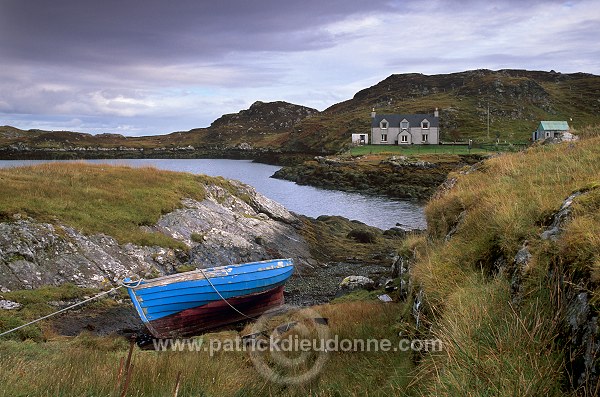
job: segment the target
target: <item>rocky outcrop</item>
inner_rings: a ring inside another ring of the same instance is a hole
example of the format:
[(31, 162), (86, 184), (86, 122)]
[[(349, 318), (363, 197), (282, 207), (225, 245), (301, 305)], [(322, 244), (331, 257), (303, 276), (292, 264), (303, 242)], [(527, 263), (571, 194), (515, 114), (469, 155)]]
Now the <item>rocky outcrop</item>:
[(165, 254), (168, 250), (158, 247), (140, 247), (130, 244), (120, 245), (114, 238), (104, 235), (86, 236), (74, 229), (64, 225), (55, 225), (37, 222), (32, 219), (19, 219), (12, 222), (0, 223), (0, 287), (11, 289), (29, 289), (49, 284), (58, 285), (68, 282), (87, 287), (98, 287), (108, 282), (116, 282), (131, 273), (146, 277), (154, 273), (164, 273), (164, 268), (153, 259)]
[(153, 277), (195, 267), (205, 267), (280, 257), (293, 257), (298, 267), (311, 260), (308, 246), (295, 228), (299, 220), (282, 206), (259, 194), (251, 187), (236, 183), (237, 191), (236, 196), (220, 186), (208, 186), (206, 200), (198, 201), (183, 199), (181, 208), (162, 216), (150, 231), (158, 231), (184, 243), (190, 249), (186, 251), (155, 246), (151, 247), (128, 244), (121, 244), (111, 237), (103, 234), (86, 235), (66, 225), (38, 222), (34, 219), (17, 217), (0, 224), (0, 288), (5, 290), (34, 288), (44, 285), (58, 285), (66, 282), (87, 287), (100, 287), (109, 283), (113, 284), (127, 276)]
[(218, 131), (225, 130), (234, 130), (257, 134), (271, 132), (285, 131), (290, 129), (305, 118), (319, 113), (318, 110), (303, 106), (289, 103), (283, 101), (267, 102), (256, 101), (246, 110), (242, 110), (237, 113), (224, 115), (213, 122), (210, 128)]
[[(565, 269), (553, 267), (549, 269), (549, 279), (559, 279), (561, 293), (564, 297), (561, 309), (564, 313), (562, 336), (565, 343), (564, 347), (568, 358), (567, 369), (574, 389), (597, 390), (600, 372), (600, 340), (599, 315), (596, 307), (590, 304), (590, 290), (587, 278), (569, 274), (569, 263), (564, 263)], [(522, 281), (527, 274), (532, 257), (526, 240), (513, 259), (512, 266), (509, 266), (508, 275), (511, 280), (511, 289), (514, 304), (519, 304), (522, 298)], [(570, 195), (563, 203), (560, 208), (552, 217), (550, 225), (540, 235), (540, 239), (556, 243), (564, 232), (564, 227), (571, 217), (573, 202), (580, 196), (587, 193), (578, 191)]]
[(372, 156), (368, 155), (360, 158), (316, 157), (313, 161), (307, 161), (303, 164), (291, 166), (285, 166), (276, 172), (272, 177), (296, 182), (301, 185), (309, 185), (323, 188), (387, 196), (392, 198), (424, 200), (430, 198), (438, 188), (446, 179), (449, 173), (471, 164), (481, 161), (482, 157), (475, 155), (463, 155), (433, 163), (403, 156), (394, 156), (374, 164), (377, 155)]

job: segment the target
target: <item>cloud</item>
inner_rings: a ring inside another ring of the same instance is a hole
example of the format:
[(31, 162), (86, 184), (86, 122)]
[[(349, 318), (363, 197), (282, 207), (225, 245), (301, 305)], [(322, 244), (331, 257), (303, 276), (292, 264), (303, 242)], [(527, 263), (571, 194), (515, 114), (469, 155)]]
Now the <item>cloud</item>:
[(81, 131), (106, 132), (112, 128), (134, 135), (167, 132), (205, 126), (222, 114), (236, 112), (257, 100), (284, 100), (322, 109), (353, 96), (356, 91), (376, 83), (394, 72), (444, 73), (481, 68), (519, 68), (599, 73), (600, 55), (593, 42), (600, 34), (600, 3), (593, 0), (566, 1), (384, 0), (305, 0), (301, 2), (229, 0), (214, 2), (183, 0), (171, 3), (158, 0), (103, 1), (87, 2), (76, 0), (2, 0), (0, 9), (0, 118), (33, 128), (37, 125), (60, 126), (79, 119)]
[(160, 64), (222, 58), (236, 52), (275, 51), (306, 51), (333, 45), (331, 34), (323, 26), (346, 16), (365, 12), (372, 8), (385, 9), (385, 1), (368, 2), (332, 0), (328, 1), (306, 0), (301, 2), (226, 0), (215, 2), (184, 0), (173, 2), (154, 0), (83, 2), (78, 0), (32, 1), (9, 0), (3, 2), (0, 23), (0, 41), (13, 57), (26, 60), (47, 62), (51, 60), (106, 64), (124, 64), (148, 61)]

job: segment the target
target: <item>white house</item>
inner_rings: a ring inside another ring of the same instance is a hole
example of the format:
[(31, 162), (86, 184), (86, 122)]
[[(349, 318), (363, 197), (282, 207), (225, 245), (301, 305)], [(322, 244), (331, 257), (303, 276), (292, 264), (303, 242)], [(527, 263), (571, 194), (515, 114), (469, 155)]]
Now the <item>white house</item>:
[(439, 113), (436, 107), (434, 114), (387, 114), (377, 115), (374, 108), (371, 115), (372, 119), (371, 132), (371, 144), (380, 145), (399, 145), (422, 144), (439, 144)]
[(533, 140), (542, 140), (550, 138), (556, 138), (562, 140), (573, 140), (573, 136), (570, 132), (570, 127), (566, 121), (541, 121), (536, 131), (534, 131), (532, 136)]
[(352, 143), (355, 145), (365, 145), (369, 143), (369, 135), (365, 133), (361, 134), (352, 134)]

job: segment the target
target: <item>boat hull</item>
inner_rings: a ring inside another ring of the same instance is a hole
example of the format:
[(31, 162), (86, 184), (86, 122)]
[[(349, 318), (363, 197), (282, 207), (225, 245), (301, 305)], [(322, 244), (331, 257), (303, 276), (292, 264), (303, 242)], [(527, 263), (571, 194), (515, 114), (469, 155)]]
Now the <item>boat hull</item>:
[(284, 303), (283, 285), (269, 290), (258, 293), (227, 299), (228, 303), (245, 315), (243, 315), (233, 309), (223, 300), (215, 301), (202, 306), (185, 310), (147, 323), (146, 326), (153, 336), (157, 338), (173, 338), (197, 335), (204, 332), (257, 317), (269, 309), (276, 308)]
[(256, 317), (265, 311), (283, 304), (283, 286), (294, 270), (291, 258), (274, 260), (211, 268), (146, 280), (136, 283), (126, 279), (124, 283), (136, 310), (151, 334), (158, 338), (172, 338), (194, 335), (229, 324)]

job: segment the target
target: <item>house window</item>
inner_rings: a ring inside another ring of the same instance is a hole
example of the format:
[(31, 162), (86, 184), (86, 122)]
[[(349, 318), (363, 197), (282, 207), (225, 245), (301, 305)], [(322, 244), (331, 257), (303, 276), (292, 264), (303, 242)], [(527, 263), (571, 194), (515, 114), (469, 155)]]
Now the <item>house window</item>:
[(429, 122), (425, 120), (422, 123), (422, 128), (424, 129), (428, 129), (429, 127)]
[(422, 137), (422, 142), (427, 142), (428, 138), (428, 134), (423, 134)]
[(401, 138), (401, 142), (403, 143), (407, 143), (408, 141), (408, 135), (402, 135)]
[(381, 137), (381, 142), (387, 142), (387, 134), (382, 134)]
[(388, 122), (386, 121), (382, 121), (381, 124), (381, 129), (387, 129), (388, 127)]
[(409, 122), (405, 120), (404, 119), (401, 123), (401, 129), (406, 130), (409, 128)]

